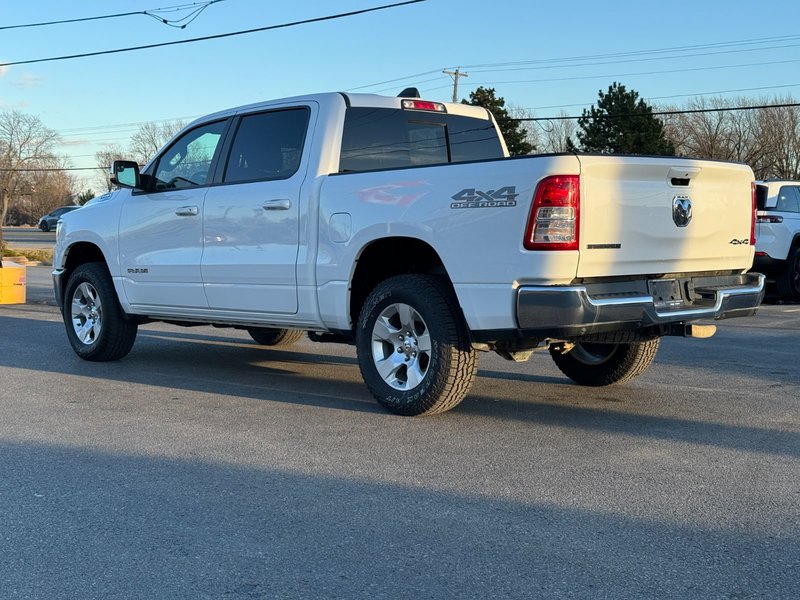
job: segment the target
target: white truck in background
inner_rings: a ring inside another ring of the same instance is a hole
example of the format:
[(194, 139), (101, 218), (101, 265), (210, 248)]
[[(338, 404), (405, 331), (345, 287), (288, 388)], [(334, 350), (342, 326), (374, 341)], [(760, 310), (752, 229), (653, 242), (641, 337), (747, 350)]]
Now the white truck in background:
[(755, 254), (753, 172), (745, 165), (692, 159), (562, 154), (510, 158), (492, 114), (480, 107), (424, 101), (410, 93), (403, 97), (329, 93), (259, 103), (208, 115), (187, 126), (141, 172), (134, 162), (116, 161), (111, 172), (119, 189), (59, 222), (53, 275), (69, 341), (79, 357), (96, 361), (121, 359), (131, 350), (139, 324), (157, 320), (186, 325), (210, 324), (246, 329), (259, 344), (288, 345), (307, 331), (312, 340), (355, 343), (362, 376), (379, 403), (395, 414), (418, 415), (447, 411), (464, 398), (477, 371), (477, 351), (493, 351), (510, 360), (526, 360), (536, 350), (548, 351), (560, 369), (580, 385), (609, 385), (640, 375), (653, 362), (662, 335), (708, 337), (714, 328), (694, 321), (753, 315), (763, 296), (764, 276), (747, 272)]

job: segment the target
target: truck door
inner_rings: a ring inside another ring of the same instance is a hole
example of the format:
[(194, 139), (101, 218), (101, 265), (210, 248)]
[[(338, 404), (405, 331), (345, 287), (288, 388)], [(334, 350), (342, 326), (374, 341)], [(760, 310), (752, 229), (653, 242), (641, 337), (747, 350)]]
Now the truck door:
[(296, 264), (298, 254), (300, 190), (304, 179), (308, 160), (304, 153), (311, 108), (305, 107), (290, 107), (243, 115), (233, 124), (234, 132), (220, 184), (210, 188), (205, 200), (202, 276), (210, 309), (234, 315), (245, 313), (271, 313), (294, 314), (298, 309)]
[(228, 121), (223, 120), (199, 126), (185, 133), (167, 148), (148, 172), (154, 176), (147, 192), (135, 191), (124, 200), (119, 223), (120, 264), (124, 287), (129, 303), (145, 312), (162, 314), (185, 313), (187, 309), (207, 309), (208, 305), (202, 285), (200, 262), (202, 254), (202, 216), (205, 197)]

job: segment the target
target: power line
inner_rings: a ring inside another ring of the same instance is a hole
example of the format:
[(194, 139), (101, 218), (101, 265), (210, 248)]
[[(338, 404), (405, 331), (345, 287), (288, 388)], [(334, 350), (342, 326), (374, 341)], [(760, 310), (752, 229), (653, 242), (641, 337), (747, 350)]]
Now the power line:
[[(612, 74), (576, 76), (553, 78), (545, 78), (529, 80), (495, 81), (479, 82), (475, 85), (490, 85), (552, 82), (615, 78), (620, 77), (643, 76), (663, 74), (693, 72), (700, 71), (724, 69), (781, 64), (795, 63), (800, 62), (800, 59), (788, 59), (790, 60), (771, 61), (730, 65), (723, 65), (704, 67), (684, 68), (656, 71), (636, 72)], [(427, 88), (426, 91), (433, 91), (450, 87), (449, 85), (444, 85), (431, 88)]]
[[(782, 85), (732, 89), (707, 92), (702, 92), (661, 96), (655, 96), (645, 97), (644, 100), (648, 101), (692, 97), (711, 96), (721, 94), (756, 91), (780, 89), (800, 86), (800, 83)], [(567, 104), (532, 107), (527, 107), (523, 109), (532, 111), (549, 109), (583, 107), (593, 102), (586, 102)]]
[[(497, 67), (536, 64), (546, 64), (614, 58), (618, 57), (639, 56), (649, 54), (661, 54), (671, 52), (685, 52), (695, 50), (742, 46), (769, 43), (775, 43), (783, 41), (792, 41), (800, 39), (800, 35), (791, 35), (762, 38), (755, 38), (703, 44), (621, 52), (556, 58), (493, 63), (470, 64), (463, 66), (478, 72), (490, 72), (479, 70), (485, 67)], [(355, 87), (348, 90), (354, 90), (367, 88), (435, 73), (439, 73), (439, 69)], [(686, 55), (679, 54), (671, 58), (682, 58)], [(775, 47), (756, 49), (759, 50), (774, 49)], [(621, 61), (613, 61), (605, 64), (614, 64)], [(586, 65), (561, 65), (565, 66), (588, 66)], [(783, 48), (786, 46), (779, 46), (776, 48)]]
[(265, 31), (291, 27), (306, 24), (320, 22), (353, 16), (427, 1), (425, 0), (406, 0), (401, 2), (364, 9), (313, 18), (281, 24), (206, 36), (188, 39), (137, 46), (69, 55), (0, 63), (0, 67), (66, 60), (113, 54), (192, 43), (202, 41), (225, 38)]
[[(0, 26), (0, 30), (6, 30), (28, 28), (101, 20), (141, 15), (151, 17), (164, 24), (182, 29), (188, 25), (207, 8), (214, 4), (225, 0), (206, 0), (208, 1), (145, 10), (78, 18), (31, 23), (14, 25)], [(190, 13), (178, 19), (168, 19), (159, 15), (159, 13), (165, 13), (183, 11), (191, 9)], [(180, 25), (184, 21), (188, 21)]]
[(760, 48), (751, 48), (736, 50), (730, 50), (718, 52), (707, 52), (677, 55), (675, 56), (660, 56), (641, 58), (632, 58), (623, 60), (619, 60), (579, 63), (566, 65), (558, 64), (553, 64), (523, 67), (517, 67), (497, 69), (470, 69), (474, 73), (511, 72), (533, 70), (545, 70), (609, 65), (614, 64), (645, 62), (668, 60), (673, 60), (698, 57), (705, 57), (723, 54), (729, 54), (749, 52), (779, 49), (784, 50), (788, 48), (798, 47), (800, 44), (792, 44), (788, 45), (774, 46)]
[[(800, 107), (800, 103), (783, 103), (779, 104), (719, 108), (697, 109), (674, 110), (670, 111), (654, 111), (644, 114), (609, 114), (592, 116), (588, 117), (593, 119), (630, 118), (637, 118), (649, 116), (657, 116), (687, 114), (727, 112), (780, 108)], [(577, 120), (585, 117), (582, 115), (576, 116), (538, 117), (518, 118), (496, 119), (500, 121), (529, 122), (571, 120)]]
[[(402, 77), (369, 84), (355, 87), (347, 88), (346, 92), (347, 91), (352, 91), (389, 83), (396, 82), (436, 73), (441, 72), (437, 69)], [(438, 80), (438, 78), (430, 80)]]
[[(760, 38), (703, 44), (662, 48), (650, 50), (639, 50), (602, 54), (533, 60), (465, 65), (465, 68), (476, 69), (487, 67), (510, 66), (533, 64), (548, 64), (560, 62), (568, 62), (632, 56), (639, 56), (649, 54), (661, 54), (671, 52), (686, 52), (696, 50), (768, 43), (774, 43), (782, 41), (791, 41), (800, 39), (800, 35), (794, 34), (784, 36)], [(679, 58), (684, 55), (678, 55), (674, 58)]]

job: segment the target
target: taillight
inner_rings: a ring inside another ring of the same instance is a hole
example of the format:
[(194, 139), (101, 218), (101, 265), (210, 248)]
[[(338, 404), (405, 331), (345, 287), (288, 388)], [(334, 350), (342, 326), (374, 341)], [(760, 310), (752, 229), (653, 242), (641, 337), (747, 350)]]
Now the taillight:
[(751, 217), (750, 240), (750, 245), (755, 247), (756, 241), (755, 228), (757, 217), (757, 206), (756, 187), (756, 183), (752, 181), (751, 186)]
[(775, 215), (757, 215), (757, 223), (772, 223), (774, 224), (783, 222), (783, 217)]
[(524, 247), (529, 250), (578, 250), (579, 244), (580, 178), (576, 175), (552, 176), (543, 179), (537, 186), (524, 240)]
[(402, 108), (407, 109), (429, 111), (446, 113), (446, 109), (444, 105), (440, 103), (422, 100), (403, 99), (402, 102)]

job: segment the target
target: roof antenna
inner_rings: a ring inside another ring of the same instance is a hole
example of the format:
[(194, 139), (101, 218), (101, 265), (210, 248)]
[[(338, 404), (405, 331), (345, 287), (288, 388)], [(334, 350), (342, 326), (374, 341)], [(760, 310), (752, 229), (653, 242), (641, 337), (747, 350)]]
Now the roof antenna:
[(398, 97), (403, 98), (420, 98), (419, 90), (415, 86), (406, 88), (398, 94)]

